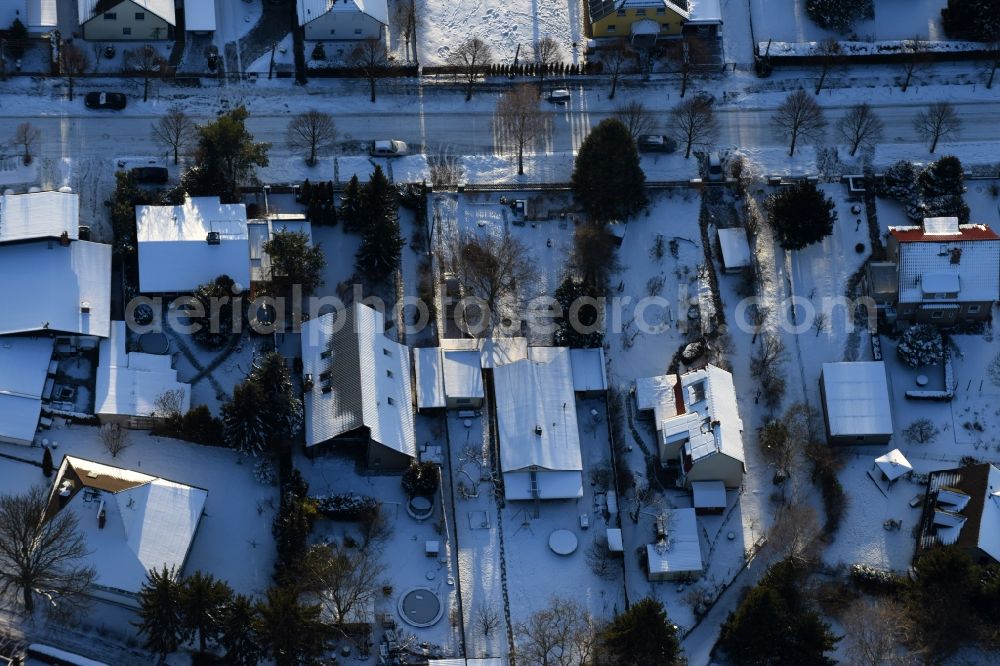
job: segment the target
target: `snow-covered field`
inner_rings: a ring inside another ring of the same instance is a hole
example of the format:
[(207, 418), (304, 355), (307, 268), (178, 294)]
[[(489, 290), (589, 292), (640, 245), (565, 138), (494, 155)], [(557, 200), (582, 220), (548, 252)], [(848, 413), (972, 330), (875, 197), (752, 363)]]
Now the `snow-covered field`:
[[(874, 0), (875, 16), (873, 20), (859, 21), (854, 27), (853, 34), (864, 40), (901, 40), (918, 36), (922, 38), (935, 40), (946, 39), (941, 24), (940, 10), (947, 4), (942, 0)], [(751, 0), (754, 32), (758, 42), (770, 40), (794, 42), (819, 41), (827, 37), (842, 37), (835, 32), (827, 31), (813, 23), (806, 12), (804, 0)]]

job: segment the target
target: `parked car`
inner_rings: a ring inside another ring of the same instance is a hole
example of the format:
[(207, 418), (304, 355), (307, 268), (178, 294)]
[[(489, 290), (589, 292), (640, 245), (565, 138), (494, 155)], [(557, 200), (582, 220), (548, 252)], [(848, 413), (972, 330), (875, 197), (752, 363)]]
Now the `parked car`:
[(371, 142), (369, 150), (370, 155), (378, 157), (390, 157), (403, 156), (408, 154), (408, 147), (406, 143), (400, 140), (376, 140)]
[(562, 104), (567, 103), (570, 99), (571, 95), (569, 90), (565, 89), (557, 89), (550, 92), (547, 98), (549, 102), (553, 103)]
[(148, 166), (146, 167), (136, 167), (131, 169), (130, 172), (135, 181), (139, 183), (148, 183), (163, 184), (168, 182), (168, 170), (163, 167)]
[(638, 150), (645, 152), (661, 152), (670, 153), (676, 151), (676, 142), (669, 137), (662, 135), (640, 135), (637, 142)]
[(97, 109), (104, 109), (121, 110), (125, 108), (127, 103), (127, 99), (125, 95), (121, 93), (90, 92), (85, 97), (85, 104), (88, 108)]
[(709, 154), (708, 161), (708, 180), (714, 182), (720, 182), (724, 180), (724, 174), (722, 160), (718, 152), (713, 152)]

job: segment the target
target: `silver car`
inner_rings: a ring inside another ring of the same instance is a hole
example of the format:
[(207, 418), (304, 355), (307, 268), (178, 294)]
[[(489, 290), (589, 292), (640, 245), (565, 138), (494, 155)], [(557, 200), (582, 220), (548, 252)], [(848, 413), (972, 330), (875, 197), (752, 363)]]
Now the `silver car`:
[(370, 155), (377, 157), (390, 157), (403, 156), (408, 154), (408, 147), (406, 143), (400, 140), (377, 140), (370, 143)]

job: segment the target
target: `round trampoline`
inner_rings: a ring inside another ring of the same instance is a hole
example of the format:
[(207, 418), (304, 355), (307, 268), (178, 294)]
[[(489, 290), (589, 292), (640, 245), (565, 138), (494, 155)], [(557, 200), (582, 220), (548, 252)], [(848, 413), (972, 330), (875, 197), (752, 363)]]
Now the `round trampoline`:
[(578, 540), (576, 536), (572, 531), (565, 529), (560, 529), (552, 532), (549, 538), (549, 547), (556, 554), (565, 556), (574, 553), (578, 546)]
[(163, 355), (167, 353), (169, 349), (169, 341), (166, 335), (160, 332), (148, 332), (140, 336), (139, 341), (139, 348), (141, 352), (149, 354)]
[(444, 609), (443, 605), (435, 592), (428, 588), (419, 587), (411, 589), (401, 596), (398, 605), (399, 614), (407, 623), (415, 627), (427, 627), (436, 624), (443, 614)]
[(422, 496), (415, 496), (408, 501), (406, 508), (409, 515), (416, 520), (420, 521), (428, 518), (432, 515), (433, 503), (429, 498)]

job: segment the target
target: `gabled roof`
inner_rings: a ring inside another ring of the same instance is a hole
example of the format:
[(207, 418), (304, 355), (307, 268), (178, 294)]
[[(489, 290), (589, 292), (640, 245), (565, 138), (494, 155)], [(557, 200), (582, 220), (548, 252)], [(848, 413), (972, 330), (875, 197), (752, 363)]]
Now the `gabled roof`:
[(171, 25), (176, 25), (176, 16), (174, 0), (78, 0), (79, 21), (81, 25), (91, 20), (97, 15), (111, 10), (124, 2), (131, 2), (161, 18)]
[(304, 395), (306, 446), (313, 446), (363, 427), (368, 428), (372, 440), (386, 447), (415, 458), (416, 450), (413, 417), (413, 402), (408, 348), (389, 339), (385, 334), (384, 315), (367, 306), (356, 304), (339, 313), (330, 313), (308, 321), (302, 325), (301, 337), (303, 372), (312, 376), (314, 387)]
[(20, 443), (29, 443), (34, 438), (41, 410), (42, 398), (54, 346), (54, 338), (30, 338), (10, 337), (0, 339), (0, 441), (14, 441)]
[(669, 8), (683, 18), (688, 18), (688, 0), (589, 0), (589, 15), (592, 23), (600, 20), (619, 10), (636, 9), (646, 9)]
[(1000, 562), (1000, 470), (989, 462), (955, 469), (932, 472), (929, 479), (928, 498), (917, 549), (926, 549), (936, 544), (955, 544), (966, 549), (979, 549), (995, 560)]
[(69, 240), (78, 240), (79, 220), (79, 198), (77, 194), (51, 191), (21, 194), (6, 194), (0, 197), (0, 243), (38, 239), (58, 239), (65, 233)]
[(893, 427), (886, 371), (883, 361), (866, 362), (823, 363), (822, 374), (825, 397), (825, 408), (831, 436), (893, 435)]
[(957, 300), (964, 302), (993, 301), (1000, 298), (1000, 237), (986, 225), (958, 225), (956, 218), (927, 218), (922, 227), (890, 227), (889, 232), (898, 242), (898, 278), (899, 300), (903, 302), (916, 302), (934, 299), (934, 293), (958, 293)]
[(695, 464), (711, 455), (722, 454), (745, 463), (742, 437), (743, 423), (739, 415), (734, 384), (731, 373), (710, 364), (702, 369), (686, 373), (680, 377), (680, 383), (675, 388), (675, 402), (677, 415), (666, 419), (657, 425), (664, 442), (682, 434), (686, 439), (685, 452)]
[(366, 15), (385, 25), (388, 25), (388, 4), (386, 0), (297, 0), (297, 12), (299, 20), (299, 25), (303, 26), (325, 14), (341, 12), (350, 13), (358, 12)]

